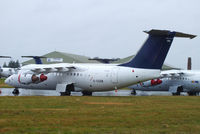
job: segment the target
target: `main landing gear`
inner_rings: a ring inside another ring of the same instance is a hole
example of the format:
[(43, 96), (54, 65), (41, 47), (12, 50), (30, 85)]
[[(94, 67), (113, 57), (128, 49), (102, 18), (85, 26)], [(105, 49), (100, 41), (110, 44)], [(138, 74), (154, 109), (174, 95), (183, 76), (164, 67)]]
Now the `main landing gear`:
[(20, 93), (18, 88), (15, 88), (12, 93), (14, 96), (18, 96), (19, 94)]
[(131, 95), (136, 95), (137, 94), (135, 89), (134, 88), (131, 92)]
[(199, 96), (199, 92), (187, 92), (189, 96)]
[(60, 92), (60, 96), (70, 96), (71, 95), (71, 91), (67, 90), (64, 92)]
[(180, 96), (181, 92), (183, 92), (183, 87), (181, 86), (177, 88), (177, 92), (171, 94), (174, 96)]
[(70, 96), (71, 95), (71, 91), (74, 91), (74, 84), (70, 84), (66, 86), (65, 92), (60, 92), (60, 96)]
[(180, 92), (176, 92), (171, 94), (174, 96), (180, 96)]
[[(72, 91), (76, 91), (74, 89), (74, 84), (70, 84), (66, 86), (65, 92), (60, 92), (60, 96), (70, 96)], [(88, 91), (82, 91), (83, 96), (92, 96), (92, 92)]]

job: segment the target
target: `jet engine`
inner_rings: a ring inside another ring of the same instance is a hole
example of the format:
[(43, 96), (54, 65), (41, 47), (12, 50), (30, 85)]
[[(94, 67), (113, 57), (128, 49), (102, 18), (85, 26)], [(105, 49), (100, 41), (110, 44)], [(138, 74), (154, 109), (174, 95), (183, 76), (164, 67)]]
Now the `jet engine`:
[(158, 85), (162, 83), (162, 80), (158, 79), (154, 79), (147, 81), (139, 84), (144, 87), (148, 87)]
[(46, 76), (43, 74), (38, 75), (32, 74), (19, 74), (18, 79), (19, 83), (24, 84), (29, 84), (33, 83), (36, 84), (44, 81), (47, 80), (47, 76)]

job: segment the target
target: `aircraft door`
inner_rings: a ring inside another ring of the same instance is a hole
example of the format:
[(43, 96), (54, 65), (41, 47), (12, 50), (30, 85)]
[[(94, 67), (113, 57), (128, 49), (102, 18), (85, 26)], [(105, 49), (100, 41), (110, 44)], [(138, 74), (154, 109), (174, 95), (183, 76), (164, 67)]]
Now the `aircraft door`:
[(113, 83), (118, 83), (118, 69), (119, 68), (116, 67), (112, 68), (111, 74), (111, 78)]

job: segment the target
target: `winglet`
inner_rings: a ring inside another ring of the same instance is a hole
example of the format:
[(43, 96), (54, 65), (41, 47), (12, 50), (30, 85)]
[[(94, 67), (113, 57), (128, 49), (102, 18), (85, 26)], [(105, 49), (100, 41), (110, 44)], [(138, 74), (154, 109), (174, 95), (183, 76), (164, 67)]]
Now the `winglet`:
[(168, 30), (161, 30), (153, 29), (149, 31), (143, 31), (146, 33), (152, 35), (167, 36), (168, 36), (172, 33), (176, 33), (175, 34), (174, 38), (175, 37), (189, 38), (192, 39), (196, 37), (196, 35), (188, 34), (174, 31), (172, 32)]

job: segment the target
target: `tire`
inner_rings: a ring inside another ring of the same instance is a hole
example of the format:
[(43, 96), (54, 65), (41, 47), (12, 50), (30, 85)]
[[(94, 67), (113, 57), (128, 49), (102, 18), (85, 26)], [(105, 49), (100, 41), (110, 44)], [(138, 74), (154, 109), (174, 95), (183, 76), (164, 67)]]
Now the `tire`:
[(16, 88), (15, 88), (12, 93), (12, 94), (16, 96), (19, 95), (19, 90)]
[(82, 91), (83, 96), (92, 96), (92, 92), (86, 91)]
[(137, 94), (135, 89), (133, 89), (131, 93), (132, 95), (136, 95)]
[(71, 91), (68, 91), (68, 90), (64, 92), (60, 92), (60, 96), (70, 96), (71, 95)]

